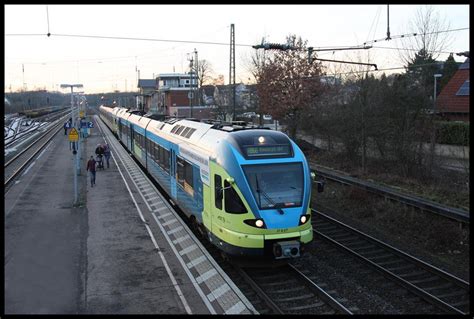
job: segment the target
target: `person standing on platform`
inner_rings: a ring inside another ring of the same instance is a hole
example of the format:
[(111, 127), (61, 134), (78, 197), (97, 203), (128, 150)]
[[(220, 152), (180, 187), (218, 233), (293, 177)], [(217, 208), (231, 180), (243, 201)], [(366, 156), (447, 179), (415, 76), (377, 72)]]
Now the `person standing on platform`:
[(67, 130), (68, 122), (65, 122), (63, 126), (64, 130), (64, 135), (67, 135)]
[(102, 168), (103, 170), (103, 160), (104, 150), (101, 144), (98, 144), (96, 148), (95, 153), (97, 156), (98, 167), (99, 169)]
[(108, 144), (106, 142), (104, 145), (104, 156), (107, 164), (107, 168), (109, 168), (109, 161), (111, 154), (110, 148)]
[(93, 156), (91, 156), (89, 161), (87, 163), (87, 171), (89, 171), (90, 175), (91, 186), (92, 188), (95, 184), (96, 172), (96, 161), (95, 161)]

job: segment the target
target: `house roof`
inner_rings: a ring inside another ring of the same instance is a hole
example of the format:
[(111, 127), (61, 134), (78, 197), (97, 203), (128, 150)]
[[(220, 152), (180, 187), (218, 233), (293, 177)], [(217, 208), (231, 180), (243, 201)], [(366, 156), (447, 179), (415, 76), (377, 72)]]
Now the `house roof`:
[(469, 58), (467, 58), (465, 62), (461, 65), (457, 71), (443, 89), (439, 95), (436, 101), (436, 106), (438, 111), (442, 113), (469, 113)]
[(137, 88), (138, 87), (142, 87), (140, 88), (149, 87), (155, 88), (156, 84), (156, 83), (155, 79), (139, 79)]

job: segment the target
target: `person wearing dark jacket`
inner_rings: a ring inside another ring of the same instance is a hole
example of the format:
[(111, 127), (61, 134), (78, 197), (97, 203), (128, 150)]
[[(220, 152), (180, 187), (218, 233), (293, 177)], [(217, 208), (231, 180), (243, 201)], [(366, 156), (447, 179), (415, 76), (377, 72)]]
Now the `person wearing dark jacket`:
[(104, 149), (102, 145), (100, 144), (98, 144), (96, 148), (95, 153), (97, 156), (97, 161), (98, 165), (97, 168), (104, 168), (103, 163)]
[(90, 159), (87, 163), (87, 167), (86, 169), (90, 174), (91, 186), (92, 188), (94, 184), (95, 186), (96, 170), (96, 161), (95, 161), (93, 156), (91, 155)]

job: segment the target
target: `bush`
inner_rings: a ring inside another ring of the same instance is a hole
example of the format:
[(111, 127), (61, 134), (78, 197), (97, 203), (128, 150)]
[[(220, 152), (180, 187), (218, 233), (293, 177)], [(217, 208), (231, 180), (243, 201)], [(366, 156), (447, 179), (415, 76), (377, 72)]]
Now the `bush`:
[(469, 146), (469, 123), (461, 122), (437, 122), (437, 143), (444, 144), (456, 145), (460, 145)]

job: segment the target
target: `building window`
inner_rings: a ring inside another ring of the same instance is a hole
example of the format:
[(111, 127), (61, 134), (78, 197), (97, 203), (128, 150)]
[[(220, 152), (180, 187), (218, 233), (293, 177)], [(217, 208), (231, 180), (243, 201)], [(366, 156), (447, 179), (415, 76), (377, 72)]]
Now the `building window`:
[(466, 80), (460, 88), (456, 94), (458, 96), (469, 96), (469, 89), (470, 83), (469, 85), (470, 80)]

